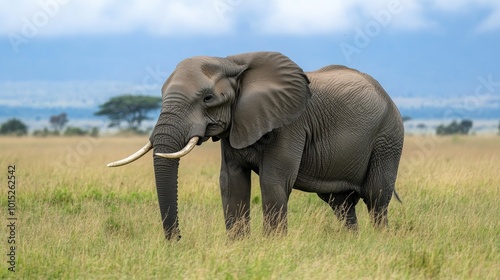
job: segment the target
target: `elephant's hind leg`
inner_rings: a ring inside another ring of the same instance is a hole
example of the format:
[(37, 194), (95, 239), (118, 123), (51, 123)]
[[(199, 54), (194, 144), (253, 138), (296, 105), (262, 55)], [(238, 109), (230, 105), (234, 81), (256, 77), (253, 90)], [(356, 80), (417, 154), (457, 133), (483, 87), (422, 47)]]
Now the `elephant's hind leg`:
[(352, 191), (345, 191), (347, 192), (335, 193), (318, 193), (318, 196), (324, 201), (330, 205), (338, 219), (343, 222), (348, 229), (357, 230), (358, 227), (357, 222), (357, 218), (355, 210), (355, 207), (360, 198), (356, 192)]
[(384, 227), (388, 226), (388, 207), (391, 199), (394, 192), (397, 173), (402, 147), (402, 143), (390, 143), (391, 141), (386, 140), (384, 141), (380, 141), (380, 144), (376, 146), (371, 156), (368, 172), (364, 182), (361, 188), (360, 194), (364, 201), (372, 218), (374, 225)]

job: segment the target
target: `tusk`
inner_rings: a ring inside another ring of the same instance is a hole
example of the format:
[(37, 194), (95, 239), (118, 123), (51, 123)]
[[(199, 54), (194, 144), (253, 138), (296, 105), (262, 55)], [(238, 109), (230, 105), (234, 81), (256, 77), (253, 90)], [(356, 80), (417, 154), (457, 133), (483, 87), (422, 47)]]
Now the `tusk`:
[(169, 158), (173, 159), (180, 158), (188, 154), (196, 145), (199, 140), (199, 138), (200, 137), (196, 136), (192, 138), (191, 139), (185, 147), (181, 150), (177, 152), (173, 153), (155, 153), (156, 156), (164, 157), (165, 158)]
[(115, 167), (125, 165), (134, 161), (138, 159), (147, 153), (152, 147), (152, 145), (150, 141), (148, 141), (148, 143), (143, 147), (139, 150), (130, 156), (124, 159), (113, 162), (108, 164), (107, 166), (110, 167)]

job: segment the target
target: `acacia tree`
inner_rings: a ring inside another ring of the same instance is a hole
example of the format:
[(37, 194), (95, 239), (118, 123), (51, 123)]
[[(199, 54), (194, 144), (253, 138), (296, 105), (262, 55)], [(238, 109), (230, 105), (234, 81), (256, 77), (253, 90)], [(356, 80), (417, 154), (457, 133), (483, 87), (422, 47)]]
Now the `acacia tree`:
[(110, 121), (109, 127), (120, 127), (122, 122), (127, 122), (127, 129), (138, 131), (142, 121), (151, 119), (153, 118), (148, 117), (148, 113), (153, 110), (159, 109), (161, 106), (161, 97), (156, 97), (126, 94), (125, 95), (117, 96), (112, 98), (98, 107), (101, 109), (94, 114), (98, 116), (107, 116)]
[(0, 134), (3, 135), (18, 135), (16, 136), (26, 135), (28, 131), (28, 127), (21, 121), (15, 118), (14, 118), (7, 121), (0, 126)]
[(54, 115), (50, 116), (49, 122), (56, 132), (59, 133), (63, 128), (68, 121), (67, 115), (66, 113), (62, 113), (58, 115)]

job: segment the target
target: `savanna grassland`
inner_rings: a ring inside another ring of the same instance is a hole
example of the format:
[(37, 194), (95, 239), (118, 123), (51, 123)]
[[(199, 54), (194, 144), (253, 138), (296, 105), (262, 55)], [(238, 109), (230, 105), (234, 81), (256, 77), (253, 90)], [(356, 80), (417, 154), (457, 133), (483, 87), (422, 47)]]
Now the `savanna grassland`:
[[(166, 242), (162, 233), (153, 174), (151, 153), (134, 163), (120, 168), (107, 168), (106, 163), (122, 158), (142, 147), (147, 138), (0, 138), (1, 187), (0, 214), (2, 221), (0, 278), (53, 279), (355, 279), (427, 279), (431, 278), (458, 279), (500, 279), (500, 137), (450, 137), (442, 138), (407, 136), (396, 188), (404, 203), (392, 202), (389, 209), (390, 229), (378, 230), (371, 226), (364, 202), (360, 202), (357, 207), (360, 229), (358, 233), (347, 232), (335, 218), (329, 207), (314, 194), (293, 191), (289, 204), (289, 228), (287, 237), (263, 237), (262, 232), (262, 217), (260, 191), (255, 175), (252, 191), (252, 236), (240, 241), (228, 241), (225, 233), (218, 180), (219, 162), (219, 148), (217, 143), (206, 143), (181, 160), (179, 176), (179, 214), (182, 239), (178, 242)], [(16, 165), (16, 273), (8, 271), (7, 216), (7, 168), (12, 164)]]

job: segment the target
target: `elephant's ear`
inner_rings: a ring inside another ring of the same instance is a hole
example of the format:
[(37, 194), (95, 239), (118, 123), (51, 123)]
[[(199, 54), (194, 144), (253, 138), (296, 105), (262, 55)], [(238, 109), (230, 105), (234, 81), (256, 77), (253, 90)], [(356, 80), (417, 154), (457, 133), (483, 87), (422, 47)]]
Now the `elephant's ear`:
[(252, 145), (264, 135), (272, 130), (291, 123), (302, 114), (311, 95), (309, 87), (309, 81), (302, 69), (287, 57), (279, 53), (273, 52), (256, 52), (227, 57), (229, 60), (240, 66), (244, 66), (243, 71), (238, 74), (238, 95), (233, 110), (232, 126), (230, 132), (230, 142), (232, 147), (238, 149)]

